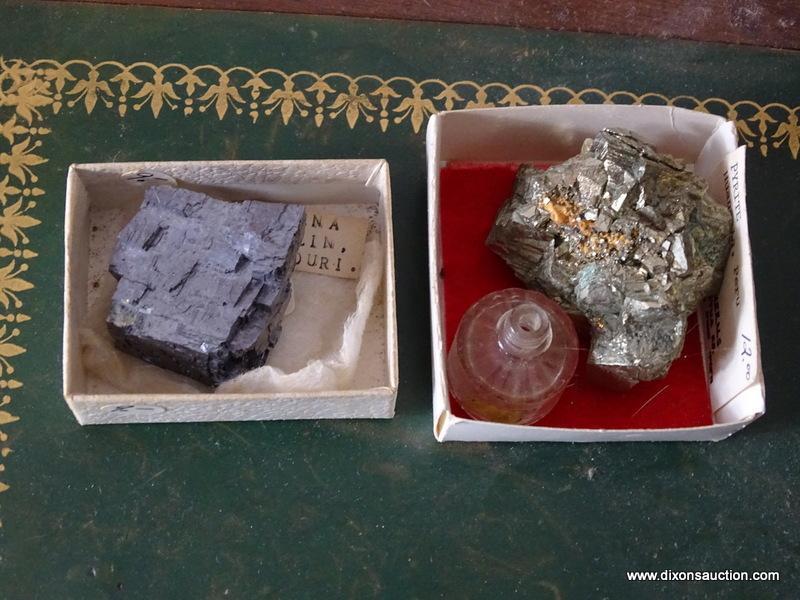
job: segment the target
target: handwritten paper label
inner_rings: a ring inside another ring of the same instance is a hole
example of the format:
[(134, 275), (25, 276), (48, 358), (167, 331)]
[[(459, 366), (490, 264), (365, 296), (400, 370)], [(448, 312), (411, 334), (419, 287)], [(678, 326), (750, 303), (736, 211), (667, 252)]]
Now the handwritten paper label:
[(707, 352), (706, 363), (713, 408), (717, 410), (739, 394), (750, 385), (761, 381), (760, 354), (756, 317), (753, 279), (746, 208), (745, 171), (745, 147), (740, 147), (727, 156), (722, 166), (724, 170), (722, 175), (734, 223), (733, 239), (723, 281), (718, 296), (707, 299), (704, 303), (701, 312), (701, 325)]
[(130, 171), (122, 174), (122, 178), (130, 182), (147, 187), (157, 185), (164, 185), (177, 186), (176, 180), (172, 177), (162, 172), (147, 170), (139, 170), (137, 171)]
[(368, 219), (320, 213), (306, 208), (306, 222), (303, 240), (297, 256), (296, 269), (305, 272), (354, 279), (359, 277), (368, 226)]
[(100, 408), (108, 413), (119, 414), (158, 414), (168, 412), (168, 408), (160, 405), (150, 404), (141, 404), (139, 405), (130, 404), (126, 405), (105, 405)]

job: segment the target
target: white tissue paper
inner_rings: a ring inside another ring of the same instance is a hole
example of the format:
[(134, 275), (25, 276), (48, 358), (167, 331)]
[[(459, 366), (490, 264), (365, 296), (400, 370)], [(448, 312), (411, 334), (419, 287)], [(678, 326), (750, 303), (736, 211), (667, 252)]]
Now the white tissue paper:
[[(370, 217), (370, 229), (364, 251), (360, 276), (355, 280), (295, 271), (292, 277), (294, 309), (283, 318), (281, 337), (269, 354), (267, 364), (221, 384), (214, 392), (224, 394), (241, 393), (300, 392), (344, 390), (349, 388), (353, 380), (361, 351), (364, 332), (383, 277), (383, 249), (372, 211), (362, 207), (340, 207), (336, 212)], [(89, 393), (134, 393), (139, 394), (208, 393), (209, 388), (189, 378), (150, 364), (116, 349), (108, 332), (105, 321), (117, 282), (108, 272), (96, 272), (89, 278), (99, 284), (91, 293), (87, 321), (80, 331), (84, 367), (90, 383)], [(119, 231), (130, 215), (118, 213), (106, 215), (103, 230)], [(113, 239), (96, 244), (102, 247), (113, 246)], [(100, 254), (108, 254), (109, 248)]]

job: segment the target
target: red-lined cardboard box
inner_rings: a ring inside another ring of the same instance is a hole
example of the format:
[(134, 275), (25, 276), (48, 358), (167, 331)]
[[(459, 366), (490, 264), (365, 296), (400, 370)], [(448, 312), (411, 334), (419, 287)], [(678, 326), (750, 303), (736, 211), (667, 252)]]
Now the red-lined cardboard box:
[[(734, 124), (714, 115), (670, 107), (636, 106), (567, 106), (522, 107), (445, 112), (431, 118), (427, 134), (431, 305), (434, 385), (433, 414), (434, 435), (441, 441), (612, 441), (635, 440), (720, 440), (748, 424), (764, 413), (764, 386), (761, 366), (745, 199), (745, 152), (737, 144)], [(444, 360), (461, 314), (473, 302), (489, 291), (520, 285), (501, 262), (482, 244), (497, 208), (511, 190), (516, 163), (553, 164), (579, 153), (582, 142), (606, 126), (629, 129), (660, 150), (684, 160), (709, 182), (709, 191), (715, 199), (730, 206), (734, 217), (734, 243), (719, 296), (707, 300), (699, 309), (682, 353), (665, 380), (640, 384), (627, 394), (598, 391), (580, 378), (581, 370), (553, 413), (535, 425), (529, 427), (471, 420), (448, 391)]]

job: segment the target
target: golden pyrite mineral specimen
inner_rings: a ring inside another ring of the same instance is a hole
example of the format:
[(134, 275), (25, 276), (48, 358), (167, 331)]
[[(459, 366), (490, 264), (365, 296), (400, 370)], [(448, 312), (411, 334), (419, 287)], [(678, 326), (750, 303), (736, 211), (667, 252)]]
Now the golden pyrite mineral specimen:
[(707, 183), (675, 158), (658, 152), (626, 131), (606, 129), (584, 144), (582, 153), (545, 171), (522, 165), (518, 172), (513, 196), (501, 207), (487, 241), (528, 287), (542, 290), (570, 311), (582, 313), (593, 328), (589, 363), (602, 368), (627, 385), (663, 377), (682, 349), (688, 317), (703, 298), (718, 292), (731, 243), (732, 219), (728, 208), (716, 202), (707, 192)]

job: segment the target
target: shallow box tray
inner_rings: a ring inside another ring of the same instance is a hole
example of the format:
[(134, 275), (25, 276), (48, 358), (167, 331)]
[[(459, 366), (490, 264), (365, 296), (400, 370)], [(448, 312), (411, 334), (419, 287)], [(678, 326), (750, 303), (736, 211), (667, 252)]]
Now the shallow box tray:
[[(433, 430), (438, 441), (574, 441), (721, 440), (764, 414), (764, 384), (761, 364), (745, 197), (745, 150), (737, 145), (735, 125), (719, 116), (672, 107), (646, 106), (566, 105), (480, 109), (439, 113), (430, 119), (427, 132), (429, 255), (433, 365)], [(698, 310), (713, 424), (699, 427), (636, 429), (589, 429), (512, 425), (472, 420), (453, 415), (445, 372), (444, 295), (446, 291), (442, 271), (439, 183), (441, 167), (451, 161), (556, 163), (580, 153), (582, 142), (607, 126), (631, 130), (659, 150), (683, 159), (708, 180), (711, 196), (730, 205), (734, 218), (734, 252), (728, 262), (720, 294)], [(707, 332), (715, 333), (712, 344)]]
[[(389, 170), (386, 160), (234, 161), (77, 164), (70, 167), (67, 183), (65, 225), (65, 279), (63, 357), (63, 393), (69, 406), (81, 424), (108, 423), (209, 421), (338, 418), (389, 418), (393, 416), (398, 382), (393, 246)], [(143, 196), (142, 186), (121, 176), (130, 172), (160, 173), (175, 179), (182, 185), (232, 200), (249, 198), (306, 204), (367, 203), (377, 206), (377, 223), (384, 251), (383, 279), (367, 324), (352, 389), (307, 393), (219, 394), (208, 393), (168, 394), (93, 393), (94, 386), (82, 363), (80, 329), (87, 317), (92, 277), (107, 270), (108, 258), (92, 248), (91, 226), (97, 212), (139, 205)]]

